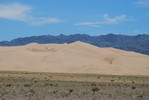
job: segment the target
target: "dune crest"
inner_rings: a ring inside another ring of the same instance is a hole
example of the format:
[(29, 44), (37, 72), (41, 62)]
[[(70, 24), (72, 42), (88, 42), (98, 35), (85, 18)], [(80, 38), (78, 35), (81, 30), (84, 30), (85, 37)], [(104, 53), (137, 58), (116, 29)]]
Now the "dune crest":
[(129, 52), (112, 48), (102, 48), (91, 45), (83, 42), (78, 41), (70, 44), (43, 44), (33, 43), (26, 45), (22, 46), (10, 47), (0, 47), (0, 71), (21, 71), (42, 72), (52, 72), (71, 73), (90, 73), (103, 74), (124, 75), (149, 75), (149, 56), (133, 52)]

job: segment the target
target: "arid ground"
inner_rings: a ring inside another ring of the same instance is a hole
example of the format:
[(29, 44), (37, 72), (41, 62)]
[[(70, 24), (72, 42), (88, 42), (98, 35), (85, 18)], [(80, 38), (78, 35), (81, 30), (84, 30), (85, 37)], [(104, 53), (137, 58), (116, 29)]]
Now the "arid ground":
[(89, 74), (79, 74), (53, 73), (23, 72), (0, 72), (0, 100), (148, 100), (149, 98), (149, 76), (138, 76), (124, 75), (126, 76), (120, 75), (109, 75)]

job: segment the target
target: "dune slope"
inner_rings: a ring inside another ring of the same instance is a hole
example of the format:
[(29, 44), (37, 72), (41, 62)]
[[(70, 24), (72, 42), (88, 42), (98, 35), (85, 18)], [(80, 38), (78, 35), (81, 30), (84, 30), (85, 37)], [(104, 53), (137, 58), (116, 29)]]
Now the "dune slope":
[(32, 43), (24, 46), (8, 47), (0, 47), (0, 71), (21, 71), (42, 72), (52, 72), (71, 73), (90, 73), (103, 74), (124, 75), (149, 75), (149, 56), (133, 52), (129, 52), (112, 48), (100, 48), (86, 43), (80, 42), (78, 42), (80, 41), (69, 44), (42, 44)]

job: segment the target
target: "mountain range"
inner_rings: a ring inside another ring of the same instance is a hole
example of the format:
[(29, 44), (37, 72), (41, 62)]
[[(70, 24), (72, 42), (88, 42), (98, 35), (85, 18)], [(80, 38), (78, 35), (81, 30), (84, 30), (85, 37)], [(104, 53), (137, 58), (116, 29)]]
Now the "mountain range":
[(0, 42), (0, 46), (18, 46), (25, 45), (31, 43), (37, 43), (41, 44), (56, 43), (61, 44), (66, 43), (70, 43), (74, 42), (79, 41), (85, 42), (99, 47), (111, 47), (128, 51), (132, 51), (144, 54), (149, 55), (149, 35), (144, 34), (140, 35), (133, 36), (123, 35), (117, 35), (113, 34), (109, 33), (111, 34), (96, 36), (92, 36), (85, 34), (81, 34), (65, 35), (61, 34), (57, 36), (49, 35), (35, 36), (20, 38), (14, 39), (10, 41), (2, 41)]

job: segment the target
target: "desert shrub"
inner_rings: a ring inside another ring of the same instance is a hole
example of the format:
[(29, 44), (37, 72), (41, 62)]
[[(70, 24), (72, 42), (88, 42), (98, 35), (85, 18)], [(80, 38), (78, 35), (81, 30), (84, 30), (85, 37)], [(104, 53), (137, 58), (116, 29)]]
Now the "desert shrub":
[(37, 81), (34, 81), (34, 83), (37, 83)]
[(48, 83), (44, 83), (44, 86), (48, 86), (50, 84)]
[(111, 82), (114, 82), (114, 80), (111, 80)]
[(36, 90), (31, 89), (28, 91), (33, 94), (37, 93), (34, 91)]
[(53, 84), (51, 83), (48, 85), (53, 86)]
[(69, 93), (73, 92), (75, 90), (72, 89), (67, 90), (69, 91)]
[(58, 93), (58, 90), (55, 90), (51, 93), (56, 94)]
[(13, 85), (9, 84), (5, 84), (6, 87), (11, 87)]
[(100, 91), (100, 89), (96, 87), (91, 89), (93, 90), (91, 91), (95, 92)]
[(92, 83), (91, 86), (97, 86), (97, 84), (96, 83)]
[(49, 75), (50, 78), (53, 78), (51, 77), (53, 76)]
[(136, 89), (136, 86), (132, 86), (131, 89)]
[(31, 87), (31, 85), (29, 84), (24, 84), (25, 87)]

